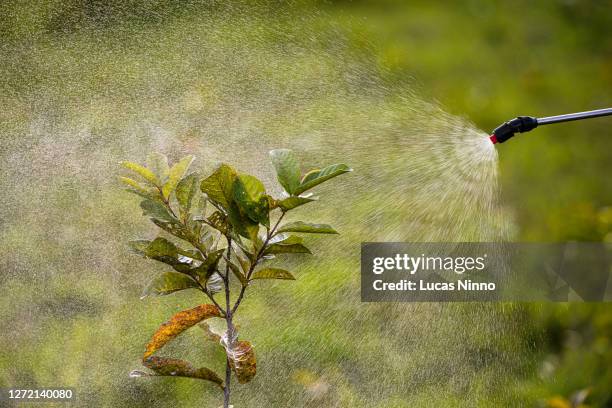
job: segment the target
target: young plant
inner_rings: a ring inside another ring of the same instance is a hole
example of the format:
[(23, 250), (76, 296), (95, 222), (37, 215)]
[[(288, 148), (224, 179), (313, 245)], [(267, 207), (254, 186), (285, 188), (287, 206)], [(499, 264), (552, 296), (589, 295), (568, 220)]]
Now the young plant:
[[(170, 168), (165, 156), (157, 154), (151, 156), (147, 167), (124, 161), (123, 166), (135, 173), (136, 178), (120, 177), (130, 191), (144, 198), (140, 205), (144, 214), (164, 232), (152, 241), (142, 240), (130, 242), (133, 250), (143, 256), (166, 264), (173, 269), (155, 277), (145, 289), (142, 297), (166, 295), (182, 290), (193, 289), (201, 291), (209, 302), (175, 314), (155, 332), (147, 346), (143, 358), (143, 365), (152, 371), (132, 371), (131, 376), (166, 376), (187, 377), (211, 381), (223, 391), (225, 408), (229, 407), (232, 371), (239, 383), (248, 383), (256, 375), (256, 360), (253, 347), (247, 340), (239, 340), (235, 319), (247, 291), (257, 279), (295, 279), (290, 271), (265, 264), (278, 255), (311, 253), (297, 233), (337, 234), (328, 224), (316, 224), (299, 221), (282, 224), (282, 220), (288, 212), (317, 199), (303, 193), (328, 180), (351, 170), (345, 164), (338, 164), (308, 171), (302, 177), (298, 163), (292, 151), (281, 149), (269, 152), (279, 181), (287, 194), (284, 198), (274, 198), (267, 194), (262, 182), (253, 176), (240, 173), (228, 165), (222, 164), (210, 175), (202, 180), (197, 173), (186, 174), (194, 158), (188, 155)], [(224, 348), (226, 357), (224, 378), (206, 367), (196, 368), (187, 361), (155, 355), (162, 347), (195, 324), (205, 330), (206, 337)], [(223, 334), (215, 334), (204, 320), (213, 318), (224, 319), (226, 328)]]

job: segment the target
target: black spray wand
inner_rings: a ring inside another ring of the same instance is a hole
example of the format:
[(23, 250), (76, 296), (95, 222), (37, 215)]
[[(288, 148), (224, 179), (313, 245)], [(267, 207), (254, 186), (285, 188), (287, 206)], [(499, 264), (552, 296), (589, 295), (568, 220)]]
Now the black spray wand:
[(494, 143), (502, 143), (514, 136), (515, 133), (520, 133), (527, 132), (541, 125), (585, 119), (612, 115), (612, 108), (605, 108), (596, 110), (560, 115), (541, 118), (537, 118), (528, 116), (520, 116), (504, 123), (496, 128), (489, 139)]

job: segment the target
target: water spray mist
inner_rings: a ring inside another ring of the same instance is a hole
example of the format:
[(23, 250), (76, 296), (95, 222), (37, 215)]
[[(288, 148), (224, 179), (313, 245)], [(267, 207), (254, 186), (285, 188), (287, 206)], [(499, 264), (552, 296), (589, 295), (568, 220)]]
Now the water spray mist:
[(541, 118), (537, 118), (528, 116), (520, 116), (513, 119), (502, 124), (495, 129), (490, 137), (493, 144), (502, 143), (513, 137), (517, 133), (522, 133), (530, 131), (538, 126), (556, 123), (579, 120), (612, 115), (612, 108), (605, 108), (596, 110), (560, 115)]

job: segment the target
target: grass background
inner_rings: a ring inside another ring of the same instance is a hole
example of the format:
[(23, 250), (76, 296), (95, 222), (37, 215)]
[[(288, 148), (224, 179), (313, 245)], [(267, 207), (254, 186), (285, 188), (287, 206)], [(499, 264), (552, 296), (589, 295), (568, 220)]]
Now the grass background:
[[(0, 17), (0, 123), (3, 206), (0, 210), (1, 258), (0, 383), (4, 386), (74, 386), (81, 406), (217, 406), (220, 398), (210, 386), (186, 380), (128, 380), (151, 332), (172, 313), (200, 301), (189, 293), (145, 302), (137, 300), (142, 287), (158, 267), (129, 255), (126, 240), (155, 234), (140, 216), (136, 201), (119, 188), (115, 178), (120, 159), (141, 160), (152, 150), (162, 150), (174, 159), (185, 153), (198, 154), (197, 168), (207, 171), (222, 159), (258, 175), (273, 189), (264, 152), (281, 144), (295, 148), (309, 165), (347, 158), (356, 170), (353, 181), (320, 191), (325, 199), (311, 216), (342, 226), (339, 241), (311, 241), (320, 255), (294, 263), (299, 280), (293, 285), (272, 284), (248, 300), (243, 332), (257, 347), (260, 368), (255, 383), (236, 389), (236, 406), (531, 406), (561, 404), (577, 391), (590, 389), (587, 405), (610, 406), (612, 309), (606, 304), (398, 305), (359, 305), (356, 243), (373, 237), (383, 239), (391, 221), (410, 219), (409, 206), (355, 189), (358, 184), (394, 186), (397, 180), (377, 178), (376, 159), (358, 143), (370, 140), (373, 151), (392, 155), (380, 164), (386, 177), (405, 160), (398, 137), (419, 137), (401, 118), (430, 107), (418, 99), (437, 100), (450, 113), (468, 118), (485, 131), (519, 114), (543, 116), (609, 106), (612, 77), (611, 2), (459, 2), (449, 3), (373, 1), (333, 2), (281, 2), (75, 1), (3, 2)], [(515, 239), (529, 241), (610, 241), (612, 221), (608, 119), (544, 127), (499, 147), (503, 211), (515, 224)], [(206, 349), (195, 332), (167, 347), (176, 354), (220, 370), (223, 358), (214, 349)], [(418, 240), (427, 234), (417, 229), (395, 232), (394, 238)], [(360, 221), (377, 210), (381, 223), (364, 227)]]

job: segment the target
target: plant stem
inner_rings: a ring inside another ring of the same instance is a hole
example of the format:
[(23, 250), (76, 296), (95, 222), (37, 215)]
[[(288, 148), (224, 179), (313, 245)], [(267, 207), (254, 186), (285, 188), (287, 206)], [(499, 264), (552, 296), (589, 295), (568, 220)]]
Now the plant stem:
[[(223, 279), (225, 288), (226, 304), (225, 318), (227, 327), (227, 347), (231, 347), (233, 341), (235, 329), (233, 323), (233, 316), (240, 304), (244, 296), (247, 285), (243, 285), (235, 304), (231, 307), (230, 289), (229, 282), (229, 274), (231, 258), (231, 248), (232, 240), (228, 234), (227, 239), (226, 270)], [(262, 257), (268, 243), (274, 235), (284, 216), (284, 210), (272, 228), (267, 231), (266, 238), (249, 269), (247, 276), (247, 281), (249, 280), (255, 268)], [(231, 364), (230, 357), (226, 355), (226, 372), (224, 390), (224, 408), (229, 408), (230, 402)]]
[[(275, 234), (275, 232), (283, 218), (286, 213), (287, 212), (283, 211), (274, 226), (268, 232), (265, 240), (257, 254), (255, 259), (253, 263), (252, 263), (246, 276), (247, 284), (255, 268), (263, 255), (263, 251), (264, 252), (269, 241)], [(231, 313), (234, 314), (237, 310), (244, 296), (247, 286), (243, 285), (240, 292), (235, 304), (231, 310)]]
[(214, 298), (212, 294), (207, 290), (205, 286), (203, 286), (200, 282), (196, 280), (196, 282), (198, 285), (200, 290), (212, 301), (214, 305), (218, 308), (222, 315), (222, 317), (225, 317), (226, 313), (226, 312), (218, 303)]
[[(225, 318), (227, 327), (226, 348), (231, 348), (232, 346), (234, 335), (234, 328), (232, 320), (232, 316), (229, 281), (229, 264), (231, 260), (231, 247), (232, 241), (230, 236), (227, 236), (227, 258), (225, 275), (223, 277), (224, 284), (225, 288), (226, 306)], [(231, 367), (229, 354), (226, 357), (226, 371), (224, 393), (224, 408), (229, 408), (230, 400)]]
[(226, 371), (224, 391), (224, 403), (223, 407), (225, 408), (229, 408), (230, 400), (230, 392), (231, 370), (230, 361), (229, 357), (226, 357)]

